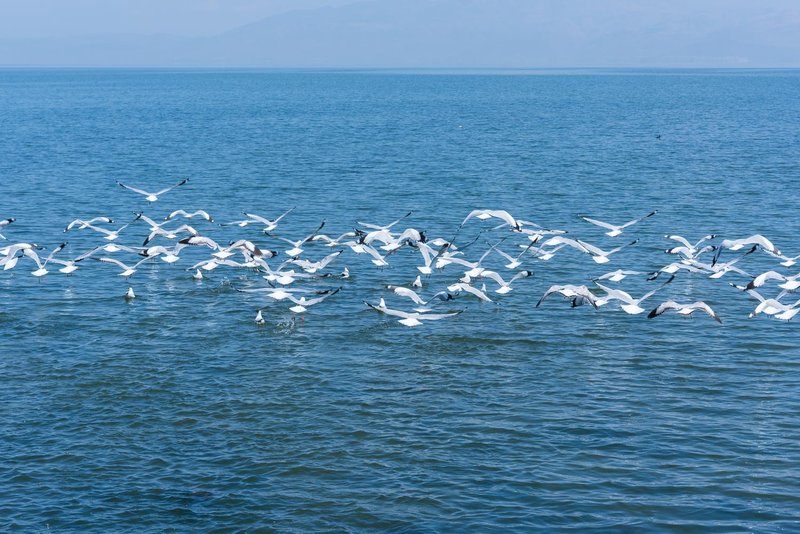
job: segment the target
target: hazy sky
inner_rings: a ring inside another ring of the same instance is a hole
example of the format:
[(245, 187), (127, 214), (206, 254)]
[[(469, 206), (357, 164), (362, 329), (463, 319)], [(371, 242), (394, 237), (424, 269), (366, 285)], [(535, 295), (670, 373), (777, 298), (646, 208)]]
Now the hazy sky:
[(203, 36), (218, 33), (277, 14), (292, 10), (351, 4), (357, 0), (0, 0), (0, 39), (22, 39), (48, 37), (79, 36), (95, 34), (163, 34), (181, 36)]
[(0, 0), (0, 65), (117, 66), (393, 67), (410, 68), (420, 67), (503, 68), (526, 67), (800, 67), (800, 0)]

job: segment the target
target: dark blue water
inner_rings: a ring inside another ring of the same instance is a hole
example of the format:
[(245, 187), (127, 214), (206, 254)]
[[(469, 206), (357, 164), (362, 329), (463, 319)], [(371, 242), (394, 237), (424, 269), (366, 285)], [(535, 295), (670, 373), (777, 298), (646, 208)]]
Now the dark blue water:
[[(178, 208), (208, 210), (219, 222), (240, 219), (242, 210), (273, 217), (296, 205), (275, 234), (300, 239), (325, 219), (327, 234), (338, 235), (361, 221), (385, 224), (414, 209), (405, 224), (448, 239), (471, 208), (499, 208), (606, 248), (637, 237), (641, 240), (602, 266), (566, 248), (549, 262), (528, 261), (536, 276), (519, 282), (494, 305), (462, 297), (441, 309), (465, 310), (460, 316), (410, 329), (365, 308), (363, 299), (409, 310), (409, 303), (385, 291), (386, 283), (407, 284), (415, 277), (418, 253), (404, 248), (383, 271), (347, 249), (328, 271), (349, 267), (354, 277), (303, 282), (306, 287), (344, 289), (299, 319), (282, 304), (234, 290), (265, 284), (255, 272), (220, 267), (198, 283), (184, 270), (210, 251), (188, 249), (177, 264), (147, 264), (127, 283), (113, 266), (88, 261), (70, 278), (55, 272), (38, 281), (29, 259), (0, 275), (0, 520), (2, 530), (39, 531), (498, 531), (502, 530), (789, 531), (800, 529), (800, 357), (796, 323), (746, 317), (756, 304), (726, 283), (748, 281), (733, 273), (720, 280), (682, 273), (645, 307), (667, 298), (707, 301), (724, 319), (628, 316), (615, 307), (573, 309), (557, 296), (534, 308), (543, 291), (553, 283), (589, 283), (589, 278), (618, 268), (652, 271), (672, 261), (664, 235), (740, 237), (763, 233), (788, 255), (800, 254), (797, 187), (800, 181), (800, 71), (664, 71), (481, 74), (0, 70), (0, 216), (18, 220), (1, 231), (11, 242), (32, 241), (50, 248), (68, 239), (63, 257), (72, 257), (104, 241), (92, 231), (62, 233), (72, 218), (108, 215), (122, 222), (141, 209), (156, 219)], [(280, 251), (287, 247), (253, 228), (222, 228), (195, 219), (190, 223), (222, 242), (243, 236)], [(654, 209), (660, 213), (613, 239), (577, 218), (583, 214), (620, 223)], [(150, 205), (114, 181), (157, 190), (187, 176), (191, 182)], [(510, 252), (521, 239), (502, 230), (485, 233), (467, 254), (472, 259), (503, 236)], [(755, 274), (780, 265), (759, 252), (737, 264)], [(426, 280), (425, 293), (442, 288), (462, 275), (450, 267)], [(619, 285), (637, 296), (654, 286), (639, 275)], [(118, 242), (139, 245), (147, 226), (132, 225)], [(473, 219), (459, 239), (470, 239), (487, 224)], [(306, 252), (314, 260), (332, 251), (316, 242)], [(266, 305), (266, 326), (254, 325), (255, 308)], [(121, 297), (130, 284), (139, 296), (129, 303)], [(501, 257), (491, 257), (488, 265), (503, 272)]]

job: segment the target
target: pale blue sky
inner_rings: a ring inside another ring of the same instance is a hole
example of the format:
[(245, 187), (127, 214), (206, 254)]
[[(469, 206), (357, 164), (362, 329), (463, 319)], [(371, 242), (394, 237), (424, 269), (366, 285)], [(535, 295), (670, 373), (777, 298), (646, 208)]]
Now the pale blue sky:
[(0, 65), (352, 67), (499, 67), (800, 67), (800, 0), (310, 0), (0, 0)]

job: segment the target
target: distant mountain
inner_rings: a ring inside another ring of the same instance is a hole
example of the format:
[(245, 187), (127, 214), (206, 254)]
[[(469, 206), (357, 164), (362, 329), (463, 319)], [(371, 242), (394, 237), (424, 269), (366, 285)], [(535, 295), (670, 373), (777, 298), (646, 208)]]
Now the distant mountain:
[(323, 7), (287, 12), (214, 36), (192, 39), (157, 36), (110, 36), (28, 41), (0, 41), (0, 65), (192, 66), (331, 67), (468, 68), (501, 67), (800, 67), (800, 2), (789, 0), (675, 0), (660, 3), (626, 0), (367, 0), (339, 7)]

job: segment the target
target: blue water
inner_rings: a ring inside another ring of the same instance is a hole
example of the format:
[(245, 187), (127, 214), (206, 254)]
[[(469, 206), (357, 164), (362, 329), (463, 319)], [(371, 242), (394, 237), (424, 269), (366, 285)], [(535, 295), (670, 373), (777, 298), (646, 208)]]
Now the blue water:
[[(610, 306), (594, 312), (555, 297), (534, 308), (545, 289), (555, 283), (589, 283), (589, 278), (617, 268), (651, 271), (669, 263), (664, 235), (740, 237), (763, 233), (788, 255), (800, 254), (797, 185), (800, 181), (800, 71), (689, 71), (454, 73), (83, 70), (2, 70), (0, 76), (0, 218), (18, 218), (2, 231), (8, 242), (32, 241), (50, 248), (68, 239), (63, 257), (72, 257), (104, 241), (94, 232), (62, 232), (72, 218), (109, 215), (122, 223), (140, 209), (155, 219), (177, 208), (209, 210), (218, 222), (240, 219), (242, 210), (273, 217), (296, 205), (275, 233), (298, 240), (326, 219), (325, 233), (338, 236), (360, 221), (384, 224), (414, 209), (404, 224), (447, 239), (472, 208), (499, 208), (606, 248), (637, 237), (641, 240), (602, 266), (566, 248), (549, 262), (529, 261), (535, 277), (518, 281), (496, 306), (461, 297), (441, 309), (465, 310), (460, 316), (409, 329), (366, 308), (363, 299), (409, 310), (408, 302), (387, 293), (384, 284), (408, 284), (416, 276), (417, 252), (401, 250), (382, 271), (348, 249), (328, 270), (335, 274), (348, 265), (352, 279), (320, 279), (305, 286), (344, 289), (298, 319), (282, 304), (234, 290), (263, 285), (257, 273), (221, 267), (196, 283), (184, 269), (208, 256), (208, 249), (188, 249), (174, 266), (154, 261), (126, 283), (113, 266), (88, 261), (70, 278), (55, 272), (39, 282), (28, 259), (0, 277), (0, 529), (24, 531), (411, 531), (603, 530), (712, 532), (800, 530), (800, 357), (796, 323), (746, 317), (756, 304), (727, 284), (748, 279), (731, 273), (719, 281), (684, 273), (645, 306), (667, 298), (707, 301), (724, 319), (629, 316)], [(255, 228), (220, 227), (195, 219), (190, 223), (221, 241), (245, 236), (270, 249), (289, 248)], [(583, 214), (620, 223), (654, 209), (660, 213), (613, 239), (577, 218)], [(150, 205), (114, 181), (156, 190), (187, 176), (191, 182)], [(512, 251), (520, 238), (499, 230), (484, 234), (468, 255), (471, 259), (507, 234), (502, 247)], [(737, 265), (755, 273), (778, 267), (777, 261), (757, 252)], [(428, 279), (423, 292), (440, 289), (461, 275), (450, 267)], [(619, 285), (637, 296), (654, 286), (640, 275)], [(147, 227), (133, 224), (118, 242), (139, 245)], [(464, 241), (490, 225), (473, 219), (465, 226)], [(317, 243), (306, 249), (315, 260), (332, 250)], [(255, 308), (265, 305), (266, 326), (254, 325)], [(121, 297), (130, 284), (139, 296), (129, 303)], [(501, 257), (491, 257), (489, 266), (502, 270)]]

